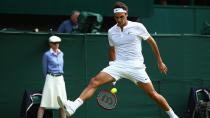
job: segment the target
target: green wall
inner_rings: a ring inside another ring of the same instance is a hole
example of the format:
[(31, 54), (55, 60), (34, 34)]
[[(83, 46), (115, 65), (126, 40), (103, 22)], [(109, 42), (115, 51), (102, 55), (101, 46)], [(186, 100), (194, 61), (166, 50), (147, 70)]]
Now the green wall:
[[(112, 7), (117, 0), (105, 0), (107, 1), (101, 0), (52, 0), (3, 0), (5, 1), (1, 1), (0, 8), (0, 13), (4, 13), (23, 14), (35, 14), (54, 15), (70, 15), (72, 10), (88, 11), (93, 12), (99, 13), (105, 16), (113, 16)], [(129, 14), (132, 16), (148, 16), (152, 13), (153, 9), (153, 0), (132, 0), (132, 2), (128, 2), (127, 0), (120, 0), (123, 2), (127, 4), (129, 8), (133, 8), (129, 10)]]
[[(163, 34), (201, 34), (205, 23), (210, 24), (210, 7), (192, 6), (179, 6), (165, 5), (167, 6), (161, 5), (153, 5), (153, 0), (137, 0), (130, 2), (126, 0), (121, 0), (128, 5), (129, 9), (129, 17), (139, 17), (140, 21), (147, 27), (148, 31), (152, 33)], [(83, 3), (82, 5), (80, 1), (74, 1), (62, 0), (58, 1), (54, 0), (50, 1), (51, 0), (39, 1), (41, 0), (36, 1), (24, 0), (19, 1), (15, 0), (4, 0), (0, 5), (0, 14), (21, 14), (28, 15), (26, 14), (39, 15), (69, 15), (73, 9), (74, 10), (89, 11), (98, 13), (104, 16), (113, 16), (113, 13), (111, 9), (115, 1), (116, 0), (109, 0), (105, 2), (101, 0), (97, 0), (82, 1)], [(106, 28), (107, 21), (106, 23), (105, 21), (104, 26)], [(51, 25), (49, 25), (47, 29), (50, 29)], [(57, 17), (59, 16), (54, 16)], [(33, 22), (36, 23), (38, 22)], [(53, 23), (56, 24), (58, 23)]]
[(154, 8), (154, 11), (151, 17), (145, 17), (140, 19), (140, 20), (147, 28), (151, 33), (164, 34), (201, 34), (201, 32), (204, 26), (206, 26), (204, 24), (206, 21), (209, 25), (210, 23), (210, 7), (201, 7), (195, 6), (197, 7), (185, 6), (160, 6), (156, 5)]
[[(210, 87), (210, 43), (209, 36), (191, 35), (153, 35), (159, 46), (161, 54), (163, 60), (168, 67), (168, 73), (166, 77), (158, 71), (156, 60), (151, 48), (146, 42), (143, 42), (143, 54), (145, 58), (146, 69), (157, 91), (165, 97), (178, 115), (183, 118), (187, 116), (186, 111), (189, 94), (191, 87)], [(42, 54), (48, 50), (48, 38), (50, 35), (46, 33), (37, 33), (4, 32), (0, 32), (0, 40), (1, 44), (0, 49), (2, 53), (0, 60), (1, 69), (0, 70), (1, 74), (0, 91), (1, 95), (0, 102), (2, 106), (0, 111), (1, 117), (12, 118), (19, 117), (21, 104), (23, 95), (25, 89), (32, 90), (42, 90), (44, 83), (44, 79), (42, 76), (41, 64)], [(64, 78), (66, 83), (68, 98), (73, 100), (76, 99), (92, 77), (93, 77), (105, 67), (108, 63), (108, 49), (107, 34), (80, 34), (64, 35), (58, 34), (63, 39), (60, 47), (64, 54)], [(160, 110), (157, 106), (149, 97), (145, 95), (143, 91), (129, 81), (124, 79), (118, 82), (116, 86), (118, 89), (118, 104), (115, 110), (104, 110), (97, 105), (96, 98), (96, 94), (80, 108), (72, 118), (105, 118), (109, 117), (114, 118), (126, 118), (130, 117), (135, 118), (169, 118), (162, 110)], [(97, 93), (104, 88), (111, 86), (109, 85), (101, 86), (97, 91)], [(59, 117), (58, 112), (54, 110), (55, 114), (55, 118)]]

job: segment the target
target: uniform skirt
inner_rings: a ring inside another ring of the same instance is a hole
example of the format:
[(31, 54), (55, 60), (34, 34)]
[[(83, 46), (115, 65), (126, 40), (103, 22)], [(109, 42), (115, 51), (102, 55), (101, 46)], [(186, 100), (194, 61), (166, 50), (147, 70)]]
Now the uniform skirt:
[(58, 109), (61, 107), (58, 104), (57, 100), (57, 96), (61, 96), (63, 98), (67, 99), (66, 90), (65, 84), (63, 76), (57, 76), (57, 77), (49, 75), (50, 74), (47, 74), (43, 90), (42, 98), (41, 102), (40, 107), (48, 108), (49, 109)]

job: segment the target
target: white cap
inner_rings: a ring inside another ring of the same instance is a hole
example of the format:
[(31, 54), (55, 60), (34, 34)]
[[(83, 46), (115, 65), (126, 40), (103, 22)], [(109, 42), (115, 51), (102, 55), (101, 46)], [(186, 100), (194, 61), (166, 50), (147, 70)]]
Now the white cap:
[(61, 38), (57, 36), (53, 36), (49, 37), (49, 42), (61, 42)]

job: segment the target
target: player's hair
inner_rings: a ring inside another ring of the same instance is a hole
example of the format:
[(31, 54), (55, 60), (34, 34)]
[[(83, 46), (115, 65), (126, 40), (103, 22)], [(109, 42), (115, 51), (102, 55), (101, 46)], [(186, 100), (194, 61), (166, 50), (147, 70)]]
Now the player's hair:
[(116, 8), (121, 8), (127, 11), (128, 11), (128, 8), (126, 4), (122, 2), (118, 1), (117, 1), (112, 8), (112, 10)]

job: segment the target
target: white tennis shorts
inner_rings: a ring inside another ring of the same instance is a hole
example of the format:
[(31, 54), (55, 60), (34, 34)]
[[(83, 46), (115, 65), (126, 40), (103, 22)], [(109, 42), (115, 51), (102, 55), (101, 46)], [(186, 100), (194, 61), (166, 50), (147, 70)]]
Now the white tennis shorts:
[(54, 77), (48, 74), (47, 74), (45, 82), (43, 91), (42, 98), (41, 102), (40, 107), (43, 107), (49, 109), (58, 109), (61, 107), (58, 104), (57, 100), (57, 96), (61, 96), (63, 98), (67, 99), (66, 90), (65, 84), (63, 76)]
[(139, 64), (127, 62), (112, 62), (112, 64), (109, 64), (111, 65), (107, 67), (102, 70), (101, 72), (105, 72), (110, 75), (117, 81), (123, 78), (124, 78), (128, 79), (132, 81), (136, 84), (140, 81), (140, 82), (147, 83), (151, 82), (151, 81), (145, 70), (146, 68), (144, 64), (143, 63), (141, 64), (137, 63)]

